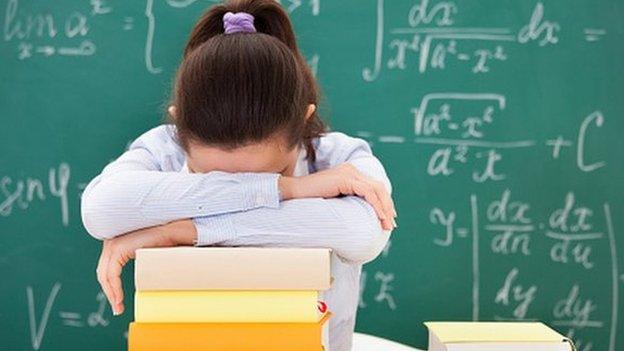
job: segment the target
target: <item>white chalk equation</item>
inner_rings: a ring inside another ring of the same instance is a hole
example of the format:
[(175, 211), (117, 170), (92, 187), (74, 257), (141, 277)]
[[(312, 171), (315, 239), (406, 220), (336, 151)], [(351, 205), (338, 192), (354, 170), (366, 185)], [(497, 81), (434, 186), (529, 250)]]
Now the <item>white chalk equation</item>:
[[(73, 11), (65, 16), (56, 15), (50, 12), (27, 12), (20, 10), (20, 0), (8, 0), (4, 12), (3, 41), (8, 42), (17, 41), (17, 59), (24, 60), (35, 56), (48, 57), (55, 55), (66, 56), (90, 56), (96, 54), (96, 44), (88, 38), (91, 30), (91, 19), (95, 16), (107, 15), (112, 10), (99, 1), (91, 1), (91, 9)], [(48, 42), (61, 40), (74, 42), (69, 46), (64, 44), (53, 45)], [(35, 44), (41, 41), (47, 42), (44, 44)]]
[[(471, 247), (472, 275), (472, 320), (488, 319), (503, 320), (548, 320), (549, 324), (562, 328), (575, 338), (585, 329), (602, 329), (609, 346), (607, 351), (615, 351), (618, 326), (619, 297), (622, 281), (619, 265), (618, 249), (610, 204), (606, 202), (595, 206), (589, 206), (577, 197), (573, 191), (563, 194), (560, 204), (542, 216), (534, 210), (532, 204), (507, 188), (497, 197), (484, 202), (483, 196), (472, 194), (465, 205), (452, 208), (434, 206), (429, 212), (428, 221), (433, 228), (431, 240), (435, 246), (450, 250), (456, 247)], [(565, 278), (555, 285), (536, 284), (534, 274), (523, 273), (524, 265), (519, 263), (522, 259), (527, 260), (527, 267), (535, 267), (534, 262), (551, 262), (540, 269), (556, 275), (571, 278), (576, 276), (567, 272), (571, 270), (592, 271), (595, 279), (608, 279), (611, 289), (600, 289), (603, 295), (596, 295), (595, 289), (588, 289), (582, 281), (572, 280), (566, 293), (552, 303), (550, 316), (541, 315), (534, 306), (542, 295), (548, 295), (566, 284)], [(481, 262), (489, 255), (497, 256), (513, 265), (503, 276), (496, 278), (491, 273), (485, 274)], [(488, 296), (495, 292), (493, 301), (486, 301), (483, 291), (497, 286), (495, 291), (489, 290)], [(492, 315), (483, 313), (483, 306), (489, 306), (500, 312)], [(582, 349), (589, 351), (593, 346), (593, 341), (581, 341)], [(608, 318), (598, 317), (599, 309), (610, 311)], [(598, 306), (597, 301), (607, 301), (608, 305)]]
[[(594, 219), (595, 210), (578, 203), (574, 193), (569, 191), (562, 201), (561, 206), (552, 210), (547, 217), (539, 220), (534, 219), (531, 212), (531, 205), (524, 200), (513, 197), (511, 190), (506, 189), (499, 198), (494, 200), (487, 205), (485, 213), (485, 221), (480, 231), (488, 235), (490, 249), (493, 254), (530, 256), (533, 252), (532, 248), (534, 239), (549, 239), (541, 241), (541, 247), (545, 241), (550, 246), (549, 257), (553, 263), (577, 265), (588, 270), (594, 268), (593, 251), (594, 244), (606, 238), (605, 232), (599, 230), (595, 230)], [(431, 224), (444, 228), (440, 235), (433, 239), (434, 244), (444, 247), (452, 246), (456, 240), (468, 238), (471, 226), (468, 222), (464, 225), (457, 224), (457, 212), (434, 207), (429, 214), (429, 220)]]
[[(114, 8), (108, 0), (92, 0), (66, 15), (55, 14), (50, 11), (34, 11), (22, 9), (21, 0), (8, 0), (4, 10), (4, 16), (3, 38), (6, 43), (16, 42), (16, 57), (20, 60), (25, 60), (36, 57), (66, 56), (83, 57), (92, 56), (97, 53), (97, 45), (91, 37), (92, 32), (100, 27), (98, 17), (113, 17), (114, 29), (120, 29), (126, 31), (145, 28), (145, 39), (143, 45), (143, 53), (146, 70), (154, 75), (162, 72), (162, 67), (154, 61), (154, 48), (157, 43), (157, 35), (161, 26), (154, 9), (155, 5), (165, 4), (167, 8), (174, 10), (181, 10), (200, 3), (207, 5), (218, 3), (218, 0), (169, 0), (163, 1), (145, 0), (145, 5), (142, 17), (137, 18), (127, 15), (118, 16), (121, 10)], [(321, 9), (321, 0), (283, 0), (282, 4), (289, 13), (297, 13), (305, 11), (306, 15), (319, 16)], [(318, 63), (318, 55), (314, 54), (310, 59), (311, 68), (315, 71)], [(72, 42), (59, 44), (53, 43), (58, 41)]]
[[(508, 100), (505, 95), (494, 93), (441, 92), (426, 94), (417, 105), (410, 109), (410, 116), (413, 120), (414, 137), (399, 135), (376, 135), (368, 131), (355, 132), (358, 136), (367, 140), (373, 145), (377, 143), (396, 144), (412, 143), (420, 146), (428, 159), (426, 169), (427, 175), (434, 177), (452, 177), (462, 168), (471, 168), (470, 179), (476, 183), (504, 181), (509, 175), (501, 172), (501, 166), (512, 153), (528, 149), (546, 160), (559, 161), (563, 153), (573, 152), (577, 170), (585, 173), (597, 171), (606, 166), (605, 155), (588, 154), (587, 144), (600, 141), (596, 136), (606, 122), (602, 111), (595, 111), (586, 116), (580, 121), (576, 135), (568, 136), (558, 135), (543, 141), (532, 138), (505, 139), (495, 138), (497, 132), (496, 125), (512, 122), (504, 120), (510, 118), (507, 113)], [(591, 130), (592, 138), (588, 137)]]
[(28, 177), (21, 179), (15, 179), (5, 175), (0, 178), (0, 217), (7, 217), (13, 214), (17, 210), (26, 210), (35, 202), (54, 201), (58, 203), (61, 221), (65, 227), (69, 224), (68, 186), (70, 181), (71, 171), (70, 166), (63, 162), (57, 167), (50, 168), (47, 173), (49, 177), (45, 178)]
[[(386, 18), (384, 0), (377, 0), (376, 13), (376, 34), (374, 54), (374, 64), (361, 70), (364, 81), (371, 82), (377, 80), (384, 70), (403, 71), (414, 65), (419, 75), (432, 70), (443, 70), (451, 66), (463, 65), (474, 74), (486, 74), (511, 59), (508, 54), (509, 48), (532, 44), (542, 48), (559, 44), (562, 28), (560, 23), (552, 18), (543, 2), (536, 2), (531, 13), (527, 15), (525, 22), (519, 27), (456, 26), (462, 10), (454, 1), (441, 1), (419, 0), (405, 12), (406, 26), (396, 25), (394, 21)], [(606, 30), (599, 28), (585, 28), (582, 35), (587, 42), (598, 42), (607, 34)]]
[(48, 292), (36, 291), (33, 286), (26, 286), (26, 293), (31, 346), (33, 350), (39, 350), (44, 344), (45, 335), (47, 326), (51, 323), (61, 323), (62, 326), (76, 328), (88, 327), (93, 328), (108, 326), (110, 321), (110, 312), (108, 312), (108, 304), (103, 292), (98, 292), (95, 298), (96, 304), (96, 308), (84, 313), (72, 311), (58, 310), (55, 306), (56, 301), (61, 292), (62, 284), (56, 281)]
[[(0, 224), (3, 217), (17, 216), (19, 212), (24, 212), (26, 217), (28, 212), (31, 208), (50, 203), (54, 206), (57, 214), (58, 221), (65, 227), (69, 226), (72, 213), (70, 211), (71, 208), (75, 208), (87, 184), (82, 182), (75, 183), (71, 177), (71, 166), (65, 162), (61, 162), (56, 166), (48, 168), (47, 171), (43, 172), (44, 176), (28, 176), (18, 177), (0, 174)], [(76, 197), (70, 196), (75, 193)]]
[(63, 311), (59, 311), (59, 317), (61, 318), (63, 326), (78, 327), (76, 328), (89, 327), (104, 327), (108, 326), (110, 321), (104, 316), (108, 307), (107, 299), (103, 292), (99, 292), (96, 296), (97, 306), (96, 310), (85, 315), (77, 312)]
[(590, 128), (601, 128), (605, 122), (605, 118), (601, 111), (595, 111), (583, 119), (580, 125), (575, 142), (571, 140), (567, 139), (560, 135), (555, 138), (546, 141), (546, 145), (552, 148), (552, 159), (558, 159), (563, 149), (576, 146), (576, 164), (578, 169), (584, 172), (591, 172), (600, 169), (608, 164), (602, 160), (590, 160), (586, 153), (587, 135)]
[(277, 0), (277, 2), (282, 4), (290, 14), (296, 10), (303, 10), (307, 6), (311, 15), (313, 16), (317, 16), (320, 14), (321, 4), (321, 0), (307, 0), (309, 1), (301, 0)]
[[(365, 270), (363, 270), (360, 277), (360, 286), (358, 308), (362, 309), (368, 307), (369, 302), (367, 300), (364, 293), (369, 290), (373, 293), (372, 301), (382, 305), (393, 311), (397, 309), (397, 302), (395, 298), (394, 291), (395, 273), (381, 270), (376, 270), (374, 274), (369, 279), (369, 273)], [(385, 247), (382, 251), (379, 260), (383, 260), (389, 255), (392, 244), (392, 240), (389, 240)]]

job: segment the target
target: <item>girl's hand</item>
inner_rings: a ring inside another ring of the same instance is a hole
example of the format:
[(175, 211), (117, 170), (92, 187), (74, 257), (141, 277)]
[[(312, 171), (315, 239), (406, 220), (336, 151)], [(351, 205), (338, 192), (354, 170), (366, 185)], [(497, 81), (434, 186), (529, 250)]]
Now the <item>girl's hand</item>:
[(98, 280), (111, 306), (114, 316), (123, 313), (124, 309), (123, 299), (124, 297), (121, 278), (122, 269), (129, 260), (135, 258), (135, 251), (140, 248), (161, 247), (167, 247), (181, 245), (192, 245), (194, 239), (197, 235), (195, 227), (191, 220), (181, 220), (164, 225), (147, 228), (131, 232), (103, 242), (102, 252), (98, 264), (96, 271)]
[(397, 215), (392, 199), (382, 183), (362, 174), (352, 164), (345, 163), (330, 169), (318, 172), (302, 177), (280, 177), (278, 184), (283, 200), (301, 198), (318, 197), (331, 198), (343, 195), (352, 195), (359, 196), (366, 200), (375, 210), (384, 230), (390, 230), (396, 227), (396, 223), (395, 219)]

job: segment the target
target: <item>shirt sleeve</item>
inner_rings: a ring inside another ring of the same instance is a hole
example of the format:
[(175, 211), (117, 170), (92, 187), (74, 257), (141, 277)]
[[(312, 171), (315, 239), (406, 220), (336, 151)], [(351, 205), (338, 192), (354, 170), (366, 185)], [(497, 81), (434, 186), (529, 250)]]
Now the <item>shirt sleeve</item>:
[(98, 239), (108, 239), (138, 229), (164, 224), (174, 220), (204, 216), (209, 216), (264, 207), (276, 209), (279, 205), (279, 197), (277, 183), (279, 175), (268, 173), (240, 173), (212, 172), (204, 174), (192, 174), (179, 172), (178, 166), (174, 165), (184, 159), (184, 155), (172, 142), (171, 136), (164, 125), (146, 133), (133, 142), (127, 151), (109, 165), (87, 185), (82, 195), (81, 204), (81, 214), (84, 226), (91, 235)]
[[(198, 234), (197, 246), (213, 245), (234, 246), (276, 246), (299, 247), (318, 247), (331, 248), (345, 262), (363, 264), (375, 258), (384, 248), (391, 232), (382, 230), (380, 222), (373, 208), (364, 200), (356, 196), (346, 196), (338, 198), (326, 199), (319, 198), (290, 200), (281, 202), (279, 208), (260, 208), (249, 211), (212, 216), (204, 216), (194, 219)], [(345, 162), (351, 163), (361, 172), (385, 184), (388, 191), (391, 192), (391, 184), (380, 161), (373, 155), (368, 144), (363, 140), (349, 137), (340, 133), (331, 133), (319, 140), (317, 156), (317, 165), (322, 168), (330, 168)]]

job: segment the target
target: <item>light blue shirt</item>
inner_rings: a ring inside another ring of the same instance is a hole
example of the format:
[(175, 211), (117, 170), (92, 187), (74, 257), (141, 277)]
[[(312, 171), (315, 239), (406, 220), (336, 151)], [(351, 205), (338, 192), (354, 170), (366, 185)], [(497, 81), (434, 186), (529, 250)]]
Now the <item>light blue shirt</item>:
[[(334, 314), (329, 322), (328, 351), (350, 351), (358, 303), (361, 268), (363, 264), (372, 260), (382, 251), (391, 232), (382, 230), (378, 217), (372, 207), (360, 197), (350, 196), (326, 199), (314, 198), (280, 201), (277, 183), (278, 174), (266, 173), (229, 173), (217, 171), (201, 174), (184, 172), (185, 153), (175, 140), (175, 126), (162, 125), (147, 132), (134, 141), (126, 152), (105, 167), (103, 171), (88, 184), (82, 196), (81, 212), (84, 225), (88, 232), (97, 239), (108, 239), (137, 229), (164, 224), (176, 220), (193, 218), (198, 234), (196, 246), (260, 246), (283, 247), (320, 247), (332, 249), (331, 269), (334, 280), (331, 288), (320, 296)], [(342, 133), (332, 132), (314, 140), (317, 160), (313, 164), (308, 162), (303, 147), (295, 169), (295, 177), (335, 167), (343, 163), (350, 163), (364, 174), (384, 183), (390, 193), (391, 185), (383, 167), (364, 140), (350, 137)]]

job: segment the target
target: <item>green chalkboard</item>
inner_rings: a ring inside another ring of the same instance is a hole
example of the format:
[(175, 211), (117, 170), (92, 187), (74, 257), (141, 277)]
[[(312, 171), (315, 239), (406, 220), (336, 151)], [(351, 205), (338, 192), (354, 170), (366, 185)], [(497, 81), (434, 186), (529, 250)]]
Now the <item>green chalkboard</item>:
[[(295, 24), (302, 49), (316, 73), (326, 98), (322, 111), (334, 129), (367, 139), (384, 163), (393, 182), (400, 223), (383, 255), (364, 268), (357, 329), (419, 347), (426, 347), (425, 320), (542, 320), (575, 339), (582, 351), (619, 351), (624, 344), (624, 275), (624, 45), (624, 3), (618, 0), (539, 1), (535, 0), (300, 0), (283, 0)], [(100, 245), (86, 234), (79, 215), (79, 196), (86, 183), (138, 135), (161, 122), (172, 79), (190, 28), (211, 1), (191, 0), (150, 0), (50, 1), (0, 0), (0, 151), (0, 344), (7, 350), (104, 350), (122, 350), (131, 313), (113, 319), (94, 276)], [(132, 267), (123, 274), (126, 287), (132, 287)]]

